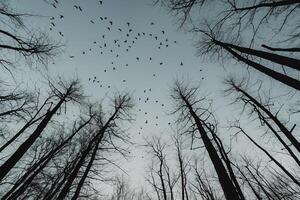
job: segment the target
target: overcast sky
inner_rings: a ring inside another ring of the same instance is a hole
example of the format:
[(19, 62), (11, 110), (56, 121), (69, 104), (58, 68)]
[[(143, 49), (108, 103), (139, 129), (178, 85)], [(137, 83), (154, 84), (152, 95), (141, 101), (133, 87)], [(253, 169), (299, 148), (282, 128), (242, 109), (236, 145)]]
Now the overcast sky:
[[(39, 0), (13, 0), (12, 6), (23, 12), (39, 15), (41, 17), (29, 17), (26, 21), (31, 28), (45, 30), (53, 39), (65, 44), (64, 52), (55, 59), (54, 63), (49, 63), (48, 69), (51, 76), (60, 75), (71, 77), (76, 75), (82, 80), (87, 95), (97, 98), (101, 98), (117, 90), (121, 91), (126, 90), (132, 92), (137, 103), (135, 120), (130, 130), (134, 141), (138, 144), (142, 143), (143, 138), (155, 134), (169, 134), (171, 131), (168, 123), (172, 122), (172, 118), (166, 114), (170, 111), (169, 89), (175, 79), (185, 78), (201, 85), (204, 93), (215, 99), (222, 96), (222, 81), (224, 77), (235, 69), (232, 65), (230, 70), (222, 68), (218, 63), (203, 60), (195, 55), (194, 43), (191, 35), (178, 30), (178, 25), (166, 10), (151, 4), (151, 0), (104, 0), (101, 6), (98, 0), (70, 0), (60, 1), (56, 7)], [(141, 151), (138, 149), (133, 151), (134, 159), (129, 160), (131, 164), (124, 165), (129, 175), (137, 171), (143, 171), (149, 157), (145, 157)], [(228, 102), (215, 100), (214, 111), (221, 113), (226, 122), (226, 116), (232, 115), (232, 109), (225, 109)], [(20, 77), (23, 81), (30, 79), (40, 79), (31, 72), (24, 72)], [(141, 174), (132, 178), (140, 181), (145, 176)], [(80, 6), (81, 10), (73, 6)]]

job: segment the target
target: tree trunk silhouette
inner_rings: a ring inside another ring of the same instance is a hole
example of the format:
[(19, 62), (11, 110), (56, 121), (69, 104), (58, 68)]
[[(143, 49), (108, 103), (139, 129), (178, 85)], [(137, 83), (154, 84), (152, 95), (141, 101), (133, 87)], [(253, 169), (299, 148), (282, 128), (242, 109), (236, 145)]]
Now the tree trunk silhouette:
[(71, 199), (71, 200), (75, 200), (79, 198), (80, 192), (87, 177), (89, 172), (90, 172), (91, 168), (93, 165), (94, 160), (95, 160), (98, 149), (104, 134), (105, 133), (103, 133), (96, 143), (96, 144), (93, 151), (89, 162), (78, 184), (74, 194), (72, 198)]
[(206, 149), (207, 150), (214, 167), (217, 173), (218, 177), (220, 183), (226, 198), (226, 199), (231, 200), (238, 200), (240, 199), (238, 194), (233, 184), (230, 179), (224, 166), (221, 159), (219, 157), (216, 150), (210, 140), (204, 128), (200, 119), (196, 114), (193, 109), (191, 105), (186, 99), (183, 95), (181, 97), (185, 103), (188, 108), (192, 118), (194, 119), (196, 125), (201, 137)]
[(270, 119), (275, 123), (284, 135), (288, 138), (292, 145), (296, 148), (299, 153), (300, 151), (300, 144), (298, 140), (292, 135), (291, 131), (288, 130), (279, 120), (276, 116), (275, 116), (265, 107), (253, 97), (244, 90), (236, 85), (233, 80), (229, 80), (228, 82), (236, 91), (241, 93), (248, 99), (256, 106), (265, 113), (268, 117)]
[(255, 4), (257, 5), (243, 7), (237, 8), (235, 8), (235, 11), (239, 11), (254, 10), (256, 9), (265, 7), (270, 8), (278, 7), (282, 6), (286, 6), (294, 4), (299, 4), (299, 0), (281, 0), (283, 1), (266, 2)]
[(290, 77), (286, 75), (279, 73), (264, 66), (260, 64), (250, 60), (240, 55), (234, 51), (229, 47), (223, 43), (219, 41), (215, 40), (212, 42), (226, 50), (238, 60), (241, 61), (257, 70), (275, 79), (276, 80), (297, 90), (300, 90), (300, 81), (296, 79)]
[(37, 116), (41, 111), (45, 105), (46, 101), (45, 101), (43, 105), (41, 107), (36, 113), (22, 128), (10, 139), (4, 144), (0, 147), (0, 153), (14, 141), (28, 128), (35, 123), (43, 118), (46, 115), (39, 116), (41, 117), (36, 118)]
[(265, 51), (257, 50), (249, 48), (239, 46), (232, 44), (221, 42), (219, 42), (223, 45), (236, 50), (242, 53), (249, 54), (247, 55), (252, 55), (271, 61), (280, 65), (283, 65), (291, 68), (300, 71), (300, 60), (298, 59), (293, 58), (279, 55), (278, 54), (270, 53)]
[[(28, 186), (34, 179), (47, 165), (55, 155), (57, 153), (67, 144), (72, 140), (72, 138), (92, 120), (93, 116), (90, 117), (90, 118), (83, 123), (68, 137), (64, 140), (47, 154), (41, 158), (32, 166), (28, 169), (27, 170), (24, 175), (15, 182), (13, 187), (2, 197), (3, 200), (10, 196), (10, 198), (9, 199), (18, 197), (15, 195), (19, 195), (21, 194), (26, 190), (26, 186)], [(14, 191), (23, 183), (23, 184), (15, 193)]]
[(300, 48), (295, 48), (297, 47), (291, 48), (276, 48), (272, 47), (262, 44), (261, 47), (265, 48), (272, 51), (276, 51), (289, 52), (300, 52)]
[(242, 133), (256, 146), (266, 154), (270, 159), (271, 160), (288, 176), (293, 182), (299, 186), (300, 186), (300, 183), (288, 170), (282, 165), (267, 151), (253, 140), (245, 131), (240, 128), (239, 128), (241, 133)]
[(30, 135), (28, 139), (25, 140), (13, 154), (14, 155), (11, 155), (9, 159), (6, 160), (4, 164), (0, 167), (1, 174), (0, 175), (0, 181), (2, 180), (15, 165), (23, 156), (28, 150), (36, 140), (41, 134), (46, 126), (47, 126), (52, 117), (57, 111), (65, 100), (66, 96), (63, 97), (51, 111), (48, 111), (44, 118), (41, 122), (37, 127), (34, 132)]

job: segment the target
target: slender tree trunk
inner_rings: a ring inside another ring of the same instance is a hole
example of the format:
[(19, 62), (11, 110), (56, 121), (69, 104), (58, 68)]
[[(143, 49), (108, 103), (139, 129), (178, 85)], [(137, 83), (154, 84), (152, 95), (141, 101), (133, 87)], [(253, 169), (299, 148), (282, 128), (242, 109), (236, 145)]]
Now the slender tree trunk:
[[(28, 169), (25, 173), (14, 185), (6, 194), (4, 197), (2, 197), (3, 200), (7, 198), (9, 196), (20, 186), (23, 181), (24, 183), (25, 179), (28, 186), (33, 180), (38, 173), (35, 172), (34, 171), (39, 167), (38, 172), (39, 172), (45, 168), (46, 166), (51, 160), (55, 155), (60, 150), (68, 143), (69, 143), (76, 134), (83, 128), (92, 120), (92, 115), (88, 120), (78, 127), (69, 137), (56, 147), (43, 157), (36, 163)], [(26, 180), (33, 171), (34, 173), (28, 180)]]
[(221, 159), (219, 157), (215, 148), (211, 142), (204, 128), (203, 127), (200, 119), (193, 110), (192, 106), (189, 103), (185, 98), (184, 96), (181, 96), (189, 110), (189, 111), (195, 122), (203, 142), (212, 162), (215, 169), (217, 173), (218, 177), (220, 183), (224, 193), (227, 200), (238, 200), (240, 199), (238, 193), (237, 193), (233, 184), (229, 177)]
[(266, 154), (280, 169), (290, 178), (293, 182), (299, 186), (300, 186), (300, 182), (283, 166), (269, 153), (263, 148), (254, 141), (246, 132), (241, 129), (240, 129), (243, 134), (256, 146)]
[(240, 173), (242, 175), (249, 186), (257, 199), (259, 200), (263, 200), (259, 193), (257, 192), (252, 184), (242, 170), (238, 167), (236, 167)]
[(77, 176), (80, 169), (83, 165), (85, 161), (85, 160), (92, 149), (94, 144), (95, 144), (95, 139), (99, 138), (100, 141), (98, 142), (101, 142), (105, 132), (109, 126), (111, 122), (115, 119), (115, 117), (121, 108), (117, 108), (113, 114), (108, 120), (103, 127), (104, 128), (101, 128), (97, 134), (89, 143), (86, 149), (84, 150), (78, 163), (71, 174), (66, 183), (60, 192), (60, 193), (57, 198), (57, 200), (63, 200), (67, 195), (73, 182)]
[[(163, 160), (160, 160), (159, 176), (160, 178), (162, 189), (164, 200), (167, 200), (167, 196), (166, 189), (163, 177), (162, 167), (163, 165)], [(159, 158), (162, 159), (164, 158)]]
[(227, 43), (223, 43), (222, 41), (223, 45), (224, 45), (236, 50), (242, 53), (249, 54), (247, 55), (252, 55), (268, 60), (278, 64), (286, 66), (296, 70), (300, 71), (300, 60), (298, 59), (292, 58), (271, 53), (265, 51), (257, 50), (249, 48), (239, 46)]
[(90, 172), (91, 168), (93, 165), (94, 161), (96, 157), (97, 152), (99, 147), (99, 145), (101, 142), (104, 134), (102, 134), (98, 140), (95, 146), (93, 151), (89, 162), (82, 177), (81, 178), (78, 184), (75, 192), (72, 198), (71, 199), (71, 200), (75, 200), (79, 198), (80, 192), (87, 177), (89, 172)]
[(229, 173), (230, 177), (233, 182), (237, 192), (238, 193), (241, 200), (245, 200), (244, 194), (243, 194), (239, 184), (237, 180), (233, 170), (231, 166), (231, 162), (227, 155), (227, 154), (221, 141), (219, 137), (214, 133), (213, 132), (209, 127), (208, 127), (212, 135), (215, 142), (216, 143), (220, 153), (221, 153), (221, 157), (222, 157), (225, 163), (227, 169)]
[(57, 200), (61, 200), (65, 199), (73, 183), (73, 182), (78, 175), (80, 169), (83, 165), (91, 149), (94, 142), (91, 141), (87, 147), (83, 152), (80, 158), (80, 159), (74, 168), (72, 172), (67, 180), (66, 184), (64, 186), (60, 192), (57, 198)]
[(64, 96), (52, 110), (47, 112), (46, 116), (44, 118), (41, 122), (37, 127), (34, 132), (30, 135), (28, 139), (25, 140), (13, 154), (13, 155), (9, 156), (11, 157), (5, 161), (5, 162), (0, 168), (1, 173), (0, 174), (0, 181), (2, 180), (15, 165), (23, 156), (28, 150), (36, 140), (41, 134), (46, 126), (47, 126), (52, 117), (57, 111), (65, 100), (66, 96)]
[(271, 77), (280, 82), (293, 88), (297, 90), (300, 90), (300, 81), (296, 79), (292, 78), (288, 76), (277, 72), (266, 67), (262, 65), (252, 61), (248, 59), (243, 57), (237, 53), (227, 46), (222, 43), (218, 41), (212, 41), (217, 45), (218, 45), (226, 50), (231, 54), (238, 60), (241, 61), (257, 70)]
[(244, 11), (256, 9), (265, 7), (270, 8), (278, 7), (282, 6), (286, 6), (294, 4), (299, 4), (299, 0), (284, 0), (280, 1), (275, 2), (277, 1), (262, 3), (261, 3), (251, 6), (244, 7), (238, 8), (233, 9), (236, 11)]
[[(181, 155), (179, 147), (177, 147), (177, 155), (179, 163), (180, 170), (181, 184), (181, 199), (184, 200), (185, 198), (185, 189), (184, 191), (185, 187), (184, 175), (183, 162)], [(177, 145), (179, 145), (178, 143)]]
[(15, 135), (3, 145), (0, 148), (0, 153), (14, 141), (28, 128), (35, 123), (44, 117), (46, 115), (41, 115), (43, 116), (36, 118), (38, 119), (35, 119), (36, 117), (40, 112), (45, 105), (44, 103), (43, 105), (32, 118), (32, 119), (29, 120)]
[(289, 140), (296, 149), (300, 152), (300, 144), (299, 142), (292, 134), (279, 120), (276, 116), (275, 116), (267, 109), (254, 98), (249, 94), (245, 91), (240, 88), (234, 84), (232, 84), (236, 91), (240, 92), (245, 96), (260, 109), (276, 124), (281, 131)]
[(268, 46), (263, 44), (263, 45), (260, 46), (262, 47), (272, 51), (276, 51), (287, 52), (300, 52), (300, 48), (295, 48), (297, 47), (293, 48), (276, 48)]
[(246, 168), (251, 175), (254, 180), (255, 180), (257, 184), (262, 190), (269, 200), (275, 200), (266, 189), (265, 186), (263, 186), (260, 182), (248, 167), (246, 167)]
[(259, 111), (257, 111), (263, 121), (269, 128), (274, 134), (276, 137), (288, 152), (298, 165), (300, 168), (300, 160), (298, 158), (291, 149), (286, 143), (280, 136), (277, 132), (265, 118), (265, 117), (261, 115)]

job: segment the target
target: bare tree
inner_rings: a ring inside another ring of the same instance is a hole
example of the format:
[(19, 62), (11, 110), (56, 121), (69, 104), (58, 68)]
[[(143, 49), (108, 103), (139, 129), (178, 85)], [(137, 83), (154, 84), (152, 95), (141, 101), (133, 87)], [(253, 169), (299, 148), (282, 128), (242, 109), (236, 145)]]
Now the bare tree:
[(208, 107), (204, 105), (205, 98), (200, 98), (196, 95), (199, 89), (198, 87), (190, 87), (182, 82), (177, 81), (173, 87), (171, 96), (175, 103), (175, 110), (172, 114), (178, 114), (177, 121), (175, 122), (183, 124), (183, 128), (184, 126), (187, 131), (186, 132), (192, 135), (199, 133), (201, 137), (203, 143), (208, 153), (218, 177), (220, 183), (226, 198), (227, 199), (244, 199), (244, 197), (239, 194), (236, 187), (232, 181), (228, 172), (223, 162), (221, 157), (218, 153), (217, 149), (214, 145), (208, 135), (213, 133), (208, 129), (214, 123), (207, 121), (210, 119), (214, 119), (212, 114)]
[[(243, 88), (247, 86), (245, 80), (238, 82), (232, 78), (230, 78), (225, 81), (225, 84), (229, 86), (225, 91), (226, 95), (232, 94), (236, 94), (235, 102), (243, 102), (244, 106), (248, 106), (251, 110), (250, 114), (255, 113), (258, 115), (258, 119), (265, 123), (271, 131), (284, 147), (289, 153), (299, 166), (299, 160), (288, 144), (284, 140), (280, 135), (282, 133), (289, 141), (296, 150), (300, 153), (300, 144), (298, 140), (292, 133), (296, 125), (295, 125), (289, 130), (283, 122), (278, 119), (278, 115), (280, 110), (274, 114), (271, 109), (272, 102), (268, 99), (266, 102), (262, 102), (262, 98), (260, 97), (257, 99), (250, 95), (250, 94)], [(275, 124), (279, 129), (281, 133), (279, 133), (276, 129), (272, 124)]]
[(67, 196), (74, 181), (78, 176), (80, 171), (84, 166), (85, 162), (87, 164), (76, 188), (74, 193), (70, 199), (74, 200), (78, 198), (83, 185), (88, 177), (88, 175), (91, 171), (92, 167), (96, 161), (97, 154), (101, 148), (105, 148), (105, 142), (113, 146), (109, 147), (116, 151), (121, 152), (121, 148), (115, 145), (114, 144), (113, 138), (121, 138), (121, 140), (126, 141), (126, 135), (122, 132), (117, 124), (119, 122), (125, 121), (132, 120), (130, 113), (133, 107), (133, 103), (131, 97), (127, 94), (122, 95), (120, 94), (115, 96), (112, 100), (113, 104), (113, 110), (111, 114), (108, 119), (104, 121), (102, 114), (98, 117), (96, 117), (95, 124), (94, 128), (89, 129), (91, 136), (86, 142), (86, 144), (80, 152), (80, 158), (69, 176), (66, 181), (66, 182), (58, 194), (56, 199), (63, 199)]
[(47, 64), (47, 61), (56, 55), (59, 51), (60, 45), (53, 42), (46, 33), (40, 32), (38, 31), (28, 30), (24, 22), (24, 17), (32, 17), (34, 16), (24, 13), (18, 13), (14, 11), (9, 6), (5, 0), (0, 3), (0, 19), (3, 23), (4, 26), (0, 29), (0, 39), (1, 37), (0, 49), (1, 53), (0, 58), (0, 63), (6, 70), (10, 71), (10, 66), (13, 66), (14, 61), (8, 58), (7, 54), (14, 52), (20, 55), (28, 61), (32, 59), (36, 60), (43, 64)]
[(285, 167), (274, 157), (264, 148), (252, 139), (245, 131), (245, 130), (238, 125), (232, 125), (232, 127), (238, 129), (237, 135), (239, 133), (241, 133), (247, 137), (254, 145), (266, 154), (268, 158), (272, 161), (288, 176), (296, 185), (300, 186), (300, 182), (296, 176), (294, 175)]
[[(152, 139), (147, 141), (145, 146), (149, 148), (150, 152), (154, 159), (151, 164), (150, 169), (150, 179), (148, 178), (147, 180), (154, 189), (157, 195), (157, 199), (167, 200), (169, 195), (168, 194), (168, 190), (167, 185), (169, 184), (170, 193), (173, 199), (174, 197), (173, 189), (170, 179), (169, 168), (168, 168), (165, 157), (166, 157), (165, 153), (167, 145), (163, 142), (161, 138), (156, 137), (152, 137)], [(156, 176), (157, 176), (159, 180), (156, 180)], [(167, 170), (167, 176), (165, 171), (165, 170)], [(158, 169), (156, 169), (156, 166), (158, 166)]]
[[(63, 152), (66, 147), (70, 148), (69, 144), (76, 135), (91, 121), (94, 116), (93, 116), (92, 112), (87, 119), (80, 119), (79, 122), (74, 122), (71, 132), (66, 138), (62, 137), (58, 137), (58, 141), (55, 141), (54, 138), (48, 141), (50, 142), (45, 141), (46, 147), (43, 153), (39, 153), (41, 156), (32, 164), (26, 169), (24, 174), (14, 182), (13, 186), (1, 199), (11, 199), (16, 198), (27, 190), (30, 185), (37, 175), (43, 171), (48, 166), (50, 161), (53, 161), (53, 159)], [(53, 133), (53, 135), (61, 135), (67, 127), (62, 127), (58, 133)], [(34, 155), (38, 153), (34, 152), (31, 154)], [(78, 128), (75, 126), (79, 123)], [(36, 151), (35, 149), (31, 151)]]
[[(0, 153), (6, 148), (9, 146), (21, 135), (29, 128), (41, 120), (45, 115), (44, 111), (43, 113), (45, 107), (50, 104), (50, 98), (46, 98), (40, 106), (39, 98), (39, 94), (36, 98), (30, 94), (23, 92), (23, 94), (19, 93), (12, 93), (6, 96), (3, 105), (1, 101), (0, 105), (4, 107), (2, 108), (6, 108), (8, 107), (4, 104), (8, 103), (10, 106), (10, 110), (6, 110), (6, 114), (2, 116), (2, 119), (6, 122), (10, 122), (12, 121), (17, 123), (17, 122), (21, 120), (26, 122), (25, 123), (19, 131), (18, 131), (0, 147)], [(11, 134), (7, 134), (7, 135), (10, 135), (5, 137), (10, 137)]]
[(53, 96), (53, 101), (57, 101), (57, 104), (51, 109), (51, 105), (44, 117), (33, 132), (18, 148), (1, 166), (0, 169), (1, 171), (0, 180), (4, 180), (3, 179), (15, 165), (23, 156), (34, 143), (42, 133), (52, 118), (54, 114), (56, 114), (63, 104), (67, 102), (80, 102), (83, 97), (82, 94), (81, 87), (78, 80), (74, 80), (68, 83), (68, 82), (61, 80), (60, 79), (56, 85), (49, 81), (49, 85), (51, 89), (51, 96)]

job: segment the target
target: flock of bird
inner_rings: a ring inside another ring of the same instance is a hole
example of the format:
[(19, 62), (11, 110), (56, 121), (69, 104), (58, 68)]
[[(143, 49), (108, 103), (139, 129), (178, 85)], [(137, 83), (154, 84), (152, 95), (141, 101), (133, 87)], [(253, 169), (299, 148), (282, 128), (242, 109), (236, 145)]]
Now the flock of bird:
[[(101, 25), (101, 29), (105, 31), (99, 36), (99, 40), (90, 41), (90, 47), (81, 51), (81, 55), (77, 55), (76, 57), (83, 56), (97, 48), (100, 54), (99, 56), (104, 54), (108, 54), (112, 60), (110, 63), (112, 67), (110, 68), (104, 68), (102, 72), (105, 73), (109, 71), (117, 71), (118, 69), (117, 65), (115, 65), (117, 59), (121, 58), (121, 55), (126, 57), (129, 52), (133, 49), (140, 40), (151, 40), (151, 43), (156, 44), (156, 50), (160, 50), (169, 48), (173, 45), (178, 45), (178, 42), (167, 37), (167, 33), (166, 30), (160, 30), (152, 33), (137, 30), (132, 22), (124, 22), (122, 26), (117, 26), (112, 19), (106, 16), (100, 16), (96, 19), (89, 19), (89, 23), (96, 26)], [(159, 100), (150, 98), (152, 88), (146, 88), (141, 92), (145, 95), (138, 97), (138, 102), (145, 103), (151, 102), (165, 108), (165, 104)], [(150, 62), (154, 65), (159, 66), (163, 66), (167, 63), (152, 56), (137, 56), (132, 59), (137, 63), (144, 62)], [(89, 83), (99, 86), (101, 88), (105, 88), (109, 89), (113, 86), (104, 83), (97, 78), (98, 77), (94, 75), (88, 78)], [(66, 17), (62, 14), (50, 17), (50, 31), (54, 31), (57, 23)], [(141, 113), (146, 117), (144, 121), (145, 125), (150, 123), (149, 113), (139, 108), (139, 112)], [(85, 12), (84, 8), (77, 4), (76, 5), (72, 5), (75, 12)], [(58, 0), (54, 0), (52, 4), (53, 8), (59, 9), (60, 3)], [(156, 113), (153, 117), (155, 121), (152, 125), (158, 126), (159, 117)], [(180, 60), (176, 62), (179, 67), (184, 67), (184, 62)], [(111, 39), (111, 34), (117, 34), (119, 38)], [(156, 25), (152, 20), (149, 23), (150, 28)], [(76, 55), (69, 55), (69, 59), (74, 59)], [(63, 32), (57, 31), (60, 36), (64, 37)], [(104, 1), (99, 1), (99, 6), (103, 6)], [(123, 67), (130, 67), (129, 63), (125, 63)], [(152, 77), (156, 77), (158, 73), (153, 73)], [(122, 83), (126, 83), (127, 79), (122, 79)], [(168, 122), (168, 126), (172, 123)], [(143, 130), (143, 127), (139, 128)]]

